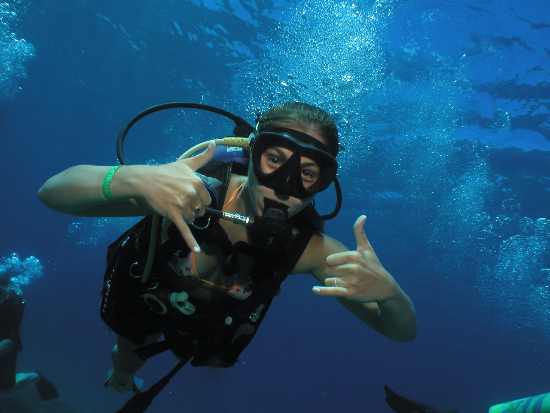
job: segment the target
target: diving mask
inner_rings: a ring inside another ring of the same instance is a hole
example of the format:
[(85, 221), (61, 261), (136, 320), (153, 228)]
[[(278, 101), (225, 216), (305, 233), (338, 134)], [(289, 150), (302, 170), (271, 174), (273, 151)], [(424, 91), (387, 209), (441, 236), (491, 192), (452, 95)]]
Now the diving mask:
[[(268, 128), (256, 130), (251, 141), (251, 151), (254, 173), (260, 185), (273, 189), (278, 197), (283, 198), (290, 196), (302, 199), (310, 197), (324, 190), (335, 180), (338, 166), (335, 156), (329, 152), (327, 147), (318, 140), (305, 133), (285, 128)], [(263, 172), (261, 166), (262, 154), (272, 148), (283, 148), (289, 150), (290, 154), (286, 159), (282, 159), (281, 165), (269, 173)], [(318, 166), (319, 172), (314, 183), (306, 188), (304, 184), (301, 159), (303, 157), (309, 158)]]

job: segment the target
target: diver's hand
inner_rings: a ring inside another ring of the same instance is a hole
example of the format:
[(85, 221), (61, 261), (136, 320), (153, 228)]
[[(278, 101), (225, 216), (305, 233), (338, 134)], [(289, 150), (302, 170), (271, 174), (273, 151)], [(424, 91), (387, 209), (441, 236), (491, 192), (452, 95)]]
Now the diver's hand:
[(399, 294), (400, 288), (392, 276), (383, 266), (377, 256), (364, 231), (365, 215), (361, 215), (356, 221), (353, 228), (357, 246), (356, 251), (345, 251), (329, 255), (326, 259), (328, 268), (327, 272), (334, 276), (324, 279), (326, 287), (317, 287), (315, 291), (318, 295), (341, 297), (364, 303), (382, 301), (395, 296)]
[(198, 155), (167, 164), (149, 167), (144, 170), (138, 185), (137, 192), (150, 208), (160, 215), (167, 218), (176, 225), (189, 248), (195, 251), (201, 251), (187, 223), (191, 222), (200, 216), (204, 215), (206, 208), (212, 201), (211, 197), (200, 178), (194, 172), (209, 162), (213, 157), (215, 150), (215, 144), (211, 143), (205, 151)]

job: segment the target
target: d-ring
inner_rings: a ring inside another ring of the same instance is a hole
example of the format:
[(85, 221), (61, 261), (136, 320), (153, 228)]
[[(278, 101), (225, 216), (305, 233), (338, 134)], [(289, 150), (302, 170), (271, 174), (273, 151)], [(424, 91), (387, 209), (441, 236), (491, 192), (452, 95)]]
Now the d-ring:
[(209, 227), (211, 221), (211, 217), (209, 215), (206, 224), (202, 226), (196, 225), (193, 220), (193, 222), (189, 223), (189, 225), (198, 230), (203, 230)]
[(129, 274), (132, 278), (141, 279), (143, 272), (143, 268), (137, 260), (130, 265), (129, 270)]

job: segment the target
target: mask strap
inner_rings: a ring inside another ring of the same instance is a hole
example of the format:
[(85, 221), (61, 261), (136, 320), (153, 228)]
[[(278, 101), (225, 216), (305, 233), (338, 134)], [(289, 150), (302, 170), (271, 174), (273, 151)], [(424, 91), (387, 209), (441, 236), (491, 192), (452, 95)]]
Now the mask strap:
[(335, 187), (336, 196), (337, 200), (335, 208), (331, 213), (320, 216), (320, 218), (324, 220), (328, 220), (333, 218), (336, 217), (341, 209), (342, 205), (342, 196), (341, 187), (339, 182), (337, 178), (335, 178), (333, 182)]

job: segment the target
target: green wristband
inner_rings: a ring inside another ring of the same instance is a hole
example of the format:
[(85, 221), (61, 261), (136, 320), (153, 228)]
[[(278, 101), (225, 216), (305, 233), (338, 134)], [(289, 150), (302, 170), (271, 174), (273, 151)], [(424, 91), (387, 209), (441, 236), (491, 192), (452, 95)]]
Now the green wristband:
[(115, 165), (110, 168), (103, 179), (102, 188), (103, 195), (106, 200), (110, 200), (114, 197), (113, 196), (111, 188), (111, 184), (114, 176), (121, 166), (122, 165)]

